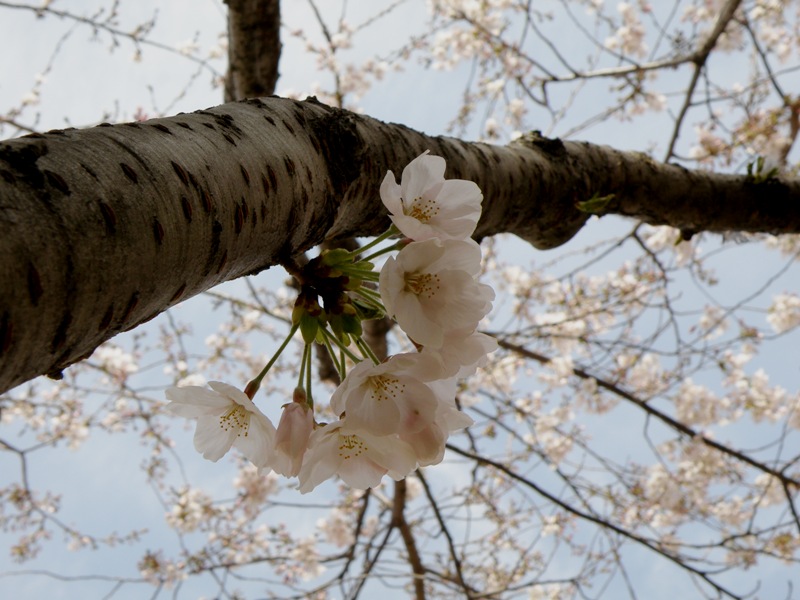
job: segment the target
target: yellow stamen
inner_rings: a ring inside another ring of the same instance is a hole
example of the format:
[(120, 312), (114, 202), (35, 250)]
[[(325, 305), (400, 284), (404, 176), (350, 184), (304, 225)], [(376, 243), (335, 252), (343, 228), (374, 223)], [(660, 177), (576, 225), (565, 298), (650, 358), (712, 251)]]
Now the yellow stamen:
[(440, 210), (439, 204), (432, 200), (427, 200), (422, 197), (416, 197), (411, 203), (410, 209), (405, 213), (423, 223), (428, 223), (433, 218), (437, 216)]
[(346, 435), (341, 435), (340, 433), (339, 438), (340, 443), (339, 448), (339, 455), (342, 459), (347, 460), (351, 458), (356, 458), (368, 450), (364, 442), (361, 438), (354, 434)]
[(237, 436), (246, 437), (248, 433), (250, 418), (250, 414), (243, 406), (236, 404), (226, 413), (220, 416), (219, 423), (222, 430), (227, 432), (232, 429), (238, 431)]
[(440, 278), (435, 274), (421, 273), (423, 274), (406, 274), (405, 279), (405, 289), (419, 296), (424, 295), (429, 300), (434, 297), (440, 288)]

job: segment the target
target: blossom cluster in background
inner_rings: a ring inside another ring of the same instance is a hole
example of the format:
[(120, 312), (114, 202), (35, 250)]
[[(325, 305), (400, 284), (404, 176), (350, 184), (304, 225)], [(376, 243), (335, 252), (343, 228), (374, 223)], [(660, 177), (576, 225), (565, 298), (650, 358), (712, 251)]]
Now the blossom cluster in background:
[[(210, 389), (198, 386), (174, 387), (166, 391), (172, 413), (197, 420), (194, 446), (206, 458), (216, 462), (235, 445), (262, 472), (274, 471), (288, 477), (298, 476), (300, 492), (307, 493), (324, 481), (337, 475), (348, 485), (360, 489), (378, 486), (385, 474), (399, 481), (419, 467), (440, 463), (449, 434), (470, 425), (473, 420), (460, 411), (455, 401), (457, 380), (472, 374), (497, 347), (494, 339), (475, 330), (491, 308), (495, 290), (477, 281), (481, 262), (481, 247), (471, 239), (481, 212), (482, 193), (474, 182), (444, 179), (445, 159), (425, 153), (406, 166), (399, 185), (390, 170), (379, 191), (394, 224), (391, 233), (402, 235), (398, 255), (387, 258), (377, 279), (383, 310), (394, 319), (418, 350), (399, 354), (382, 361), (361, 345), (360, 326), (344, 319), (345, 338), (360, 349), (364, 360), (347, 353), (354, 364), (333, 394), (329, 403), (338, 419), (328, 423), (317, 423), (309, 388), (298, 385), (292, 402), (285, 404), (277, 428), (252, 400), (259, 383), (241, 390), (222, 382), (210, 382)], [(335, 334), (320, 331), (326, 324), (316, 298), (300, 298), (296, 330), (300, 328), (308, 346), (313, 340), (338, 343)], [(352, 310), (342, 316), (356, 318)], [(334, 268), (346, 268), (338, 261)]]

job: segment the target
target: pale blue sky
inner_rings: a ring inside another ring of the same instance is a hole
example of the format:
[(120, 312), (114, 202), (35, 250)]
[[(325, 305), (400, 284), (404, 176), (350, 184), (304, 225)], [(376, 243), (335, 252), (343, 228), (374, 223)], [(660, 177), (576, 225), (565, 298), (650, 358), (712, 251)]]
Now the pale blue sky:
[[(107, 51), (112, 42), (106, 33), (93, 34), (86, 26), (73, 26), (55, 19), (37, 19), (30, 13), (0, 8), (0, 52), (16, 59), (0, 61), (0, 112), (17, 103), (51, 59), (58, 39), (69, 31), (42, 88), (41, 104), (19, 118), (24, 123), (33, 123), (35, 113), (41, 112), (37, 127), (42, 129), (91, 124), (103, 119), (104, 111), (119, 119), (131, 119), (139, 107), (151, 115), (153, 110), (190, 111), (221, 103), (222, 90), (210, 88), (211, 72), (203, 69), (183, 97), (177, 99), (196, 69), (185, 58), (144, 46), (141, 63), (132, 62), (133, 46), (123, 38), (111, 54)], [(155, 548), (165, 543), (175, 550), (174, 537), (157, 532), (164, 511), (145, 484), (138, 466), (145, 454), (133, 435), (117, 438), (97, 434), (77, 452), (63, 450), (32, 455), (33, 484), (64, 490), (63, 519), (98, 533), (146, 525), (152, 528), (144, 545), (135, 550), (65, 553), (57, 541), (26, 569), (51, 569), (70, 574), (105, 572), (136, 577), (134, 560), (144, 547)], [(467, 66), (449, 74), (427, 70), (412, 62), (403, 75), (390, 74), (358, 103), (368, 115), (401, 123), (438, 135), (454, 115), (468, 72)], [(176, 0), (168, 2), (121, 2), (123, 29), (131, 27), (133, 10), (137, 19), (147, 19), (157, 4), (159, 16), (153, 37), (169, 47), (196, 38), (201, 48), (208, 48), (225, 28), (225, 7), (220, 0)], [(420, 16), (424, 2), (413, 0), (374, 29), (367, 30), (345, 57), (390, 53), (425, 27)], [(61, 583), (39, 575), (1, 578), (0, 587), (8, 598), (99, 598), (110, 591), (112, 583)], [(645, 149), (654, 140), (664, 143), (663, 126), (670, 121), (666, 113), (631, 128), (611, 120), (578, 137), (625, 148)], [(736, 276), (716, 291), (723, 297), (755, 284), (763, 274), (766, 257), (748, 244), (735, 249), (720, 265)], [(320, 76), (295, 40), (285, 32), (279, 90), (307, 90)], [(673, 572), (662, 561), (655, 564), (644, 550), (631, 560), (641, 580), (650, 582), (648, 598), (694, 597), (693, 588), (675, 589)], [(234, 470), (205, 462), (193, 452), (189, 430), (177, 439), (179, 452), (193, 482), (201, 482), (218, 491), (227, 489)], [(759, 361), (771, 366), (770, 375), (793, 392), (797, 387), (798, 363), (792, 351), (796, 339), (787, 339)], [(193, 322), (198, 343), (217, 327), (204, 298), (195, 298), (176, 310), (176, 318)], [(623, 232), (629, 225), (610, 219), (592, 223), (559, 252), (569, 252), (609, 235), (609, 224)], [(284, 17), (291, 28), (310, 21), (306, 2), (284, 2)], [(635, 422), (619, 415), (612, 430), (598, 428), (597, 440), (612, 443)], [(552, 257), (509, 239), (504, 249), (509, 256), (521, 254), (540, 263)], [(577, 115), (608, 93), (606, 83), (595, 83), (594, 92), (577, 106)], [(153, 589), (127, 585), (114, 598), (148, 598)], [(366, 3), (349, 3), (348, 22), (360, 24)], [(212, 595), (201, 583), (189, 583), (180, 597)], [(774, 586), (775, 598), (785, 592), (785, 570), (764, 584)], [(700, 296), (688, 284), (680, 291), (687, 306), (696, 305)], [(0, 454), (0, 485), (16, 462)], [(797, 269), (775, 287), (779, 291), (798, 282)], [(0, 555), (0, 573), (14, 569), (5, 550)], [(454, 466), (445, 466), (435, 472), (437, 477), (458, 476)], [(755, 432), (751, 428), (737, 433), (735, 439), (746, 440)], [(90, 2), (64, 2), (64, 7), (80, 5), (84, 11)], [(224, 60), (211, 63), (218, 72), (224, 72)], [(675, 73), (675, 87), (679, 90), (681, 73)], [(155, 373), (154, 386), (165, 379)], [(145, 326), (155, 331), (159, 320)], [(236, 281), (224, 289), (240, 289)], [(740, 578), (747, 582), (752, 575), (745, 572)], [(383, 593), (383, 598), (405, 597)], [(121, 335), (118, 343), (130, 343)], [(478, 136), (476, 126), (469, 137)], [(0, 536), (5, 545), (10, 536)], [(702, 245), (712, 247), (713, 239)], [(171, 597), (168, 591), (158, 597)]]

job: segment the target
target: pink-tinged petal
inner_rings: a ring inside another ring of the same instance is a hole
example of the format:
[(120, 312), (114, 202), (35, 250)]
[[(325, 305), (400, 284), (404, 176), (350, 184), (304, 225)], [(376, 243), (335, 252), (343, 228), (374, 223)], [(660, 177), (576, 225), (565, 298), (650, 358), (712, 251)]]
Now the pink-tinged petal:
[(409, 474), (415, 469), (417, 464), (415, 452), (412, 447), (397, 436), (374, 437), (365, 435), (364, 437), (373, 449), (373, 453), (376, 457), (376, 462), (387, 469), (389, 475), (394, 479), (401, 479)]
[(413, 242), (405, 246), (397, 255), (397, 260), (399, 264), (399, 268), (408, 273), (427, 272), (431, 270), (431, 266), (435, 264), (444, 257), (446, 251), (446, 247), (443, 241), (436, 239), (431, 239), (419, 242)]
[(395, 432), (407, 431), (412, 432), (423, 428), (433, 421), (436, 413), (437, 399), (430, 387), (424, 383), (409, 378), (407, 379), (403, 403), (399, 403), (401, 414), (399, 425), (395, 427)]
[(428, 382), (429, 387), (432, 389), (439, 403), (440, 407), (442, 403), (446, 403), (455, 407), (455, 398), (457, 394), (458, 384), (458, 377), (449, 377), (433, 381)]
[(439, 426), (435, 424), (431, 425), (418, 432), (401, 436), (414, 450), (415, 456), (419, 466), (427, 466), (440, 463), (443, 458), (445, 449), (446, 435)]
[(197, 427), (194, 438), (194, 445), (196, 450), (203, 455), (204, 458), (213, 462), (217, 462), (221, 457), (229, 451), (236, 437), (236, 431), (232, 429), (226, 431), (220, 427), (218, 415), (204, 415), (198, 418)]
[(298, 475), (299, 491), (304, 494), (312, 490), (319, 484), (335, 475), (338, 470), (342, 460), (338, 450), (339, 433), (342, 421), (337, 421), (325, 425), (315, 430), (309, 438), (308, 448)]
[(353, 391), (359, 389), (371, 372), (373, 365), (368, 361), (364, 361), (359, 363), (349, 370), (345, 378), (336, 389), (332, 395), (330, 402), (331, 407), (337, 416), (342, 414), (346, 410), (348, 399)]
[[(406, 476), (416, 468), (416, 458), (413, 448), (396, 435), (382, 436), (376, 436), (364, 431), (356, 431), (355, 436), (361, 445), (358, 449), (362, 451), (361, 455), (383, 468), (385, 473), (396, 479)], [(349, 423), (345, 423), (342, 429), (343, 433), (351, 430)]]
[(403, 293), (396, 299), (394, 316), (399, 326), (417, 343), (426, 346), (441, 347), (443, 340), (443, 333), (442, 328), (428, 317), (428, 313), (425, 308), (413, 294)]
[(319, 484), (335, 475), (338, 464), (327, 461), (311, 460), (308, 457), (304, 462), (298, 475), (299, 485), (299, 490), (303, 495), (315, 489)]
[(481, 213), (482, 192), (474, 182), (462, 180), (444, 180), (446, 164), (442, 157), (429, 155), (427, 151), (408, 164), (403, 171), (400, 186), (397, 185), (394, 174), (389, 170), (381, 185), (380, 192), (382, 200), (389, 210), (394, 224), (402, 233), (413, 240), (447, 239), (468, 240), (474, 231)]
[(383, 475), (387, 473), (396, 478), (407, 475), (416, 465), (416, 458), (411, 447), (396, 436), (374, 436), (360, 430), (354, 430), (345, 419), (324, 426), (313, 433), (309, 442), (309, 448), (298, 476), (301, 492), (305, 493), (336, 473), (349, 485), (360, 488), (373, 487), (379, 484)]
[(230, 403), (226, 398), (204, 387), (196, 386), (187, 386), (185, 387), (171, 387), (166, 390), (165, 395), (172, 402), (165, 408), (176, 415), (191, 418), (195, 418), (204, 414), (224, 409)]
[(470, 238), (469, 240), (447, 240), (441, 241), (442, 250), (436, 259), (431, 261), (427, 268), (432, 271), (449, 270), (457, 270), (464, 271), (473, 276), (477, 276), (480, 271), (482, 252), (479, 244)]
[(426, 240), (436, 236), (437, 231), (426, 224), (421, 222), (413, 216), (409, 216), (402, 213), (390, 215), (390, 217), (395, 226), (401, 231), (404, 236), (413, 240)]
[(437, 422), (441, 423), (442, 428), (449, 433), (468, 428), (474, 424), (474, 420), (463, 412), (453, 408), (450, 410), (445, 412), (437, 417)]
[(389, 315), (395, 314), (394, 301), (403, 291), (405, 284), (403, 275), (404, 271), (398, 262), (395, 257), (388, 257), (385, 262), (379, 275), (379, 289), (382, 301)]
[(403, 207), (401, 197), (401, 186), (396, 183), (395, 177), (392, 171), (388, 171), (382, 182), (380, 189), (380, 196), (387, 209), (394, 215), (399, 215), (403, 214)]
[(402, 196), (406, 210), (416, 198), (422, 197), (426, 190), (444, 181), (444, 174), (446, 167), (446, 163), (443, 157), (429, 155), (427, 151), (413, 160), (404, 168), (401, 179)]
[(213, 461), (219, 460), (234, 444), (257, 466), (264, 466), (274, 439), (274, 426), (241, 390), (221, 382), (209, 382), (210, 390), (200, 387), (170, 388), (167, 392), (167, 397), (173, 401), (167, 407), (176, 414), (199, 419), (194, 438), (195, 447), (206, 458)]
[(293, 477), (299, 473), (314, 425), (313, 414), (307, 404), (298, 402), (293, 402), (285, 406), (276, 432), (274, 446), (275, 451), (272, 460), (272, 467), (274, 471), (288, 477)]
[(332, 409), (339, 414), (346, 413), (349, 426), (354, 429), (367, 431), (374, 435), (383, 436), (396, 433), (401, 429), (419, 429), (432, 420), (436, 409), (436, 398), (428, 386), (409, 373), (408, 369), (415, 364), (409, 356), (401, 355), (378, 365), (373, 365), (365, 361), (350, 370), (346, 378), (335, 391), (331, 400)]
[(493, 289), (476, 281), (472, 273), (477, 273), (480, 261), (480, 248), (473, 242), (428, 240), (424, 242), (414, 242), (402, 249), (395, 260), (387, 259), (379, 277), (381, 296), (389, 314), (395, 318), (401, 328), (416, 342), (424, 346), (442, 347), (444, 333), (454, 329), (474, 329), (482, 318), (489, 312), (494, 295)]
[(207, 383), (212, 389), (231, 401), (244, 407), (249, 412), (257, 412), (259, 410), (248, 396), (242, 391), (235, 387), (225, 383), (216, 381), (211, 381)]
[(429, 347), (424, 348), (420, 353), (428, 359), (424, 363), (430, 365), (429, 369), (434, 370), (433, 365), (437, 365), (439, 370), (439, 377), (448, 377), (455, 376), (462, 378), (472, 375), (478, 367), (484, 366), (488, 360), (488, 355), (497, 349), (497, 342), (495, 338), (471, 329), (446, 331), (442, 347), (437, 349)]
[(432, 391), (426, 384), (407, 376), (386, 374), (370, 378), (370, 391), (357, 401), (348, 405), (347, 421), (353, 428), (365, 430), (376, 436), (383, 436), (407, 430), (412, 431), (420, 429), (433, 420), (436, 409), (436, 399)]
[(269, 468), (275, 437), (275, 427), (267, 417), (259, 412), (250, 414), (250, 419), (246, 431), (240, 431), (234, 439), (233, 444), (251, 463), (260, 468)]
[(387, 473), (387, 469), (382, 467), (367, 457), (359, 460), (347, 461), (343, 461), (338, 471), (341, 478), (345, 483), (354, 488), (359, 489), (373, 488), (380, 484), (382, 477)]
[(401, 417), (401, 413), (396, 403), (387, 399), (373, 389), (368, 389), (359, 394), (351, 395), (346, 414), (348, 422), (354, 427), (365, 429), (379, 435), (387, 435), (396, 431)]
[[(481, 213), (481, 205), (483, 197), (480, 189), (474, 181), (451, 179), (445, 181), (437, 191), (436, 200), (440, 207), (439, 220), (443, 222), (447, 221), (458, 222), (459, 226), (466, 227), (471, 224), (473, 232)], [(472, 234), (471, 230), (465, 238)]]

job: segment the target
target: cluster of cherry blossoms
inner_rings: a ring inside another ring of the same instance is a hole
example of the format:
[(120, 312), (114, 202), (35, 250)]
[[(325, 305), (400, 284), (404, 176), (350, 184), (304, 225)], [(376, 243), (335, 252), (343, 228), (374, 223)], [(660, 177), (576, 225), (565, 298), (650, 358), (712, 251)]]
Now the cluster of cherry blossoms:
[[(496, 340), (475, 330), (491, 308), (495, 290), (477, 281), (481, 260), (481, 247), (471, 238), (481, 212), (482, 193), (474, 182), (444, 179), (445, 159), (425, 153), (406, 165), (399, 185), (389, 170), (379, 191), (393, 224), (388, 231), (357, 251), (334, 250), (325, 252), (292, 273), (300, 284), (291, 330), (278, 355), (298, 330), (306, 343), (292, 403), (285, 404), (277, 428), (252, 401), (263, 377), (277, 358), (277, 354), (244, 391), (222, 382), (209, 382), (210, 389), (197, 386), (175, 387), (167, 389), (168, 409), (176, 415), (197, 419), (194, 447), (207, 459), (217, 461), (235, 445), (262, 472), (274, 471), (288, 477), (297, 476), (302, 494), (335, 475), (354, 488), (375, 487), (386, 474), (398, 481), (419, 467), (440, 463), (449, 434), (469, 426), (473, 421), (458, 409), (455, 401), (457, 380), (473, 373), (496, 347)], [(311, 387), (311, 344), (325, 345), (342, 380), (329, 401), (337, 420), (329, 423), (316, 422)], [(390, 315), (418, 349), (380, 360), (362, 338), (361, 321)], [(365, 257), (364, 253), (385, 240), (400, 236), (400, 240)], [(393, 251), (378, 274), (370, 260)]]

